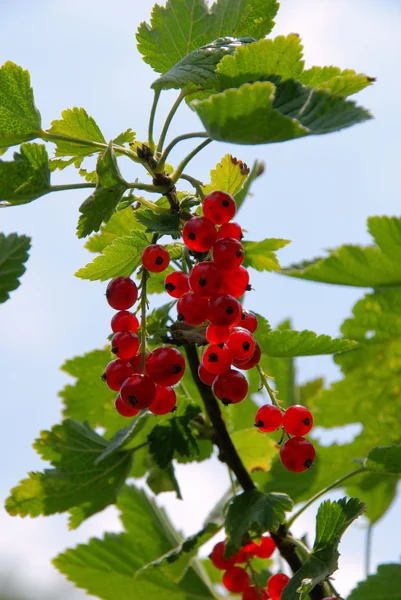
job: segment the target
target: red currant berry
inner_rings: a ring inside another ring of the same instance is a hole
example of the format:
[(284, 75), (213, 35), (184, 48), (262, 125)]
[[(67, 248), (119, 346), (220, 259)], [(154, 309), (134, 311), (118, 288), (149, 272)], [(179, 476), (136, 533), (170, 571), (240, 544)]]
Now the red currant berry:
[(246, 361), (240, 361), (234, 360), (233, 365), (234, 363), (234, 366), (242, 370), (248, 370), (254, 367), (259, 363), (261, 356), (261, 350), (259, 345), (256, 341), (255, 348), (255, 349), (252, 356)]
[(118, 358), (126, 360), (133, 358), (137, 352), (140, 344), (139, 339), (137, 335), (129, 331), (122, 331), (114, 334), (111, 341), (111, 350)]
[(216, 397), (222, 401), (224, 405), (239, 403), (245, 398), (248, 392), (248, 383), (246, 378), (238, 371), (231, 369), (219, 374), (216, 378), (213, 384), (213, 391)]
[(103, 376), (102, 377), (110, 389), (115, 391), (119, 391), (122, 385), (126, 379), (133, 375), (133, 369), (130, 363), (124, 360), (119, 359), (112, 361), (107, 365)]
[(111, 327), (113, 332), (115, 333), (123, 331), (130, 331), (136, 333), (139, 327), (139, 321), (135, 315), (127, 311), (120, 311), (115, 314), (111, 320)]
[(255, 332), (258, 326), (258, 322), (257, 318), (255, 314), (249, 311), (244, 311), (242, 312), (241, 323), (241, 327), (253, 333)]
[(174, 272), (167, 275), (165, 279), (165, 289), (169, 295), (175, 298), (180, 298), (184, 294), (188, 292), (190, 288), (189, 285), (189, 279), (188, 275), (183, 272)]
[(302, 437), (297, 436), (292, 438), (291, 438), (281, 447), (280, 454), (280, 459), (284, 467), (291, 472), (302, 472), (308, 470), (313, 464), (315, 460), (316, 454), (314, 447), (308, 440)]
[(194, 326), (200, 325), (207, 319), (208, 299), (193, 292), (188, 292), (179, 298), (177, 305), (178, 320), (183, 320), (188, 324)]
[(146, 360), (146, 374), (156, 383), (162, 386), (171, 386), (176, 384), (180, 381), (184, 374), (186, 364), (183, 355), (175, 348), (171, 346), (158, 347), (150, 353)]
[(217, 233), (217, 239), (229, 238), (233, 238), (239, 241), (243, 238), (242, 227), (237, 223), (233, 222), (229, 222), (222, 225), (219, 229)]
[(127, 406), (136, 408), (137, 409), (143, 409), (148, 408), (155, 398), (156, 394), (156, 388), (154, 383), (147, 375), (136, 374), (126, 380), (121, 387), (120, 394), (122, 400)]
[(229, 222), (234, 217), (236, 210), (236, 206), (234, 198), (228, 193), (221, 191), (213, 191), (204, 198), (202, 206), (204, 215), (208, 218), (215, 224), (224, 224)]
[(214, 374), (207, 370), (203, 364), (201, 362), (198, 368), (198, 376), (199, 378), (205, 385), (212, 386), (213, 383), (216, 377), (216, 374)]
[(209, 343), (218, 345), (226, 342), (230, 335), (231, 331), (229, 327), (210, 324), (206, 330), (206, 338)]
[(241, 297), (246, 291), (250, 289), (249, 280), (249, 274), (246, 268), (241, 266), (236, 269), (231, 270), (227, 271), (223, 271), (223, 281), (220, 290), (223, 293), (228, 293), (237, 298)]
[(283, 424), (284, 428), (290, 435), (299, 436), (304, 436), (312, 429), (313, 423), (313, 418), (311, 412), (306, 407), (299, 405), (293, 405), (288, 408), (284, 414), (283, 419)]
[(234, 556), (227, 559), (224, 558), (225, 546), (226, 546), (225, 542), (218, 542), (214, 547), (210, 556), (211, 561), (216, 568), (220, 570), (226, 570), (234, 566), (235, 562), (235, 558)]
[(256, 344), (255, 340), (252, 334), (248, 330), (240, 328), (233, 328), (227, 341), (227, 347), (231, 350), (234, 360), (249, 360), (252, 356), (255, 350)]
[(233, 593), (240, 593), (244, 591), (249, 585), (250, 580), (247, 572), (242, 567), (232, 566), (224, 573), (222, 582), (225, 588), (229, 591)]
[[(141, 373), (143, 372), (142, 365), (142, 355), (143, 354), (139, 353), (132, 357), (129, 361), (129, 362), (132, 366), (134, 373)], [(147, 353), (146, 351), (146, 358), (149, 354), (148, 351)]]
[(282, 422), (282, 414), (279, 408), (273, 405), (267, 404), (259, 408), (255, 416), (255, 425), (260, 431), (265, 432), (272, 432), (277, 430), (281, 426)]
[(144, 249), (142, 256), (142, 264), (148, 271), (153, 272), (161, 272), (165, 270), (168, 266), (170, 261), (170, 257), (168, 251), (162, 246), (157, 244), (153, 244)]
[(108, 285), (106, 291), (106, 296), (108, 304), (113, 308), (117, 310), (125, 310), (133, 306), (137, 299), (138, 295), (138, 290), (136, 284), (130, 278), (122, 276), (111, 280)]
[(128, 417), (133, 417), (137, 415), (140, 411), (139, 410), (132, 407), (127, 406), (122, 400), (120, 395), (119, 393), (116, 397), (115, 402), (115, 407), (117, 411), (121, 416)]
[(290, 579), (288, 576), (282, 573), (279, 573), (272, 576), (268, 581), (267, 587), (269, 595), (270, 595), (272, 600), (280, 600), (282, 592), (288, 583)]
[(257, 548), (257, 545), (253, 542), (249, 542), (251, 543), (245, 545), (241, 549), (235, 556), (235, 562), (241, 564), (246, 563), (250, 560), (255, 556), (255, 552)]
[(204, 352), (202, 358), (202, 362), (206, 369), (211, 373), (217, 375), (226, 371), (231, 367), (232, 363), (232, 355), (229, 349), (225, 346), (222, 347), (217, 345), (212, 344), (207, 347)]
[(215, 325), (222, 326), (233, 326), (233, 325), (241, 315), (242, 308), (240, 303), (232, 296), (228, 294), (217, 294), (210, 299), (207, 309), (207, 319)]
[(242, 263), (244, 259), (244, 249), (241, 243), (237, 240), (233, 238), (226, 238), (218, 240), (214, 245), (212, 252), (212, 259), (218, 267), (224, 270), (233, 270), (238, 268)]
[(262, 559), (266, 559), (271, 557), (274, 552), (276, 548), (276, 545), (273, 539), (269, 536), (263, 536), (260, 543), (255, 550), (254, 555)]
[(193, 291), (194, 292), (202, 296), (209, 297), (218, 293), (223, 279), (222, 273), (215, 264), (208, 262), (201, 262), (194, 266), (190, 274), (189, 279), (190, 285)]
[(176, 405), (176, 396), (175, 392), (171, 387), (167, 387), (156, 385), (156, 396), (153, 402), (149, 407), (149, 411), (156, 415), (163, 415), (167, 414), (175, 409)]
[(205, 252), (211, 249), (217, 238), (217, 232), (214, 224), (208, 219), (204, 217), (195, 217), (187, 221), (183, 229), (183, 240), (186, 246), (191, 250), (197, 252)]
[(264, 589), (260, 588), (259, 589), (254, 586), (250, 586), (244, 591), (242, 596), (242, 600), (269, 600), (269, 597), (267, 593)]

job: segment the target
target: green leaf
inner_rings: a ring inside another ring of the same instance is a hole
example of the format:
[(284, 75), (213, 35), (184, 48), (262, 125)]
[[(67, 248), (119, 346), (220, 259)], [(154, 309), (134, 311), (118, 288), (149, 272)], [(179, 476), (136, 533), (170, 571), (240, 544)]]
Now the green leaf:
[(39, 111), (35, 108), (33, 93), (30, 83), (30, 77), (29, 73), (9, 60), (0, 69), (0, 148), (5, 148), (31, 140), (39, 136), (41, 129), (41, 119)]
[(143, 428), (144, 424), (146, 424), (149, 415), (146, 414), (146, 411), (141, 411), (141, 413), (132, 419), (129, 425), (117, 431), (105, 449), (96, 458), (95, 463), (96, 465), (100, 463), (111, 454), (121, 449), (132, 441)]
[(267, 471), (271, 468), (272, 460), (278, 453), (278, 447), (274, 440), (269, 437), (262, 434), (254, 427), (248, 429), (244, 429), (231, 433), (232, 440), (245, 467), (251, 473), (258, 471)]
[(140, 231), (132, 231), (130, 235), (116, 238), (111, 244), (105, 247), (102, 254), (94, 259), (91, 263), (80, 269), (74, 274), (78, 277), (84, 279), (104, 281), (113, 277), (124, 276), (130, 276), (140, 263), (143, 250), (149, 245), (149, 240), (146, 234)]
[(291, 511), (293, 506), (292, 500), (285, 494), (275, 493), (265, 494), (257, 490), (253, 490), (242, 493), (234, 498), (228, 509), (225, 524), (227, 534), (230, 536), (230, 547), (233, 554), (242, 546), (242, 540), (245, 533), (250, 532), (258, 536), (269, 530), (276, 530), (280, 524), (284, 522), (285, 518), (285, 512)]
[(242, 188), (239, 192), (235, 194), (235, 199), (238, 211), (246, 199), (248, 195), (253, 195), (249, 192), (253, 183), (257, 178), (263, 174), (265, 168), (265, 164), (260, 161), (255, 161), (251, 170)]
[(118, 167), (116, 156), (111, 143), (103, 154), (99, 154), (96, 169), (98, 180), (95, 190), (87, 200), (81, 205), (80, 210), (82, 214), (79, 219), (77, 231), (77, 235), (81, 238), (86, 236), (94, 231), (98, 231), (103, 221), (106, 222), (111, 218), (127, 187), (126, 183), (122, 177)]
[(251, 267), (259, 271), (267, 270), (268, 271), (280, 271), (280, 266), (275, 255), (274, 251), (286, 246), (291, 241), (280, 239), (269, 238), (259, 242), (247, 241), (243, 242), (244, 250), (245, 250), (244, 267)]
[[(82, 108), (75, 107), (71, 109), (67, 109), (62, 112), (62, 119), (52, 121), (51, 126), (47, 133), (55, 134), (78, 139), (106, 144), (106, 140), (93, 118)], [(71, 141), (67, 140), (54, 140), (56, 147), (55, 156), (61, 156), (84, 157), (99, 151), (96, 147)]]
[(158, 214), (147, 208), (142, 208), (135, 211), (135, 215), (138, 222), (142, 224), (148, 231), (160, 233), (160, 235), (175, 235), (179, 234), (180, 219), (178, 215), (173, 214), (166, 212), (166, 214)]
[(14, 154), (14, 161), (0, 161), (0, 202), (0, 206), (11, 206), (28, 203), (45, 194), (51, 192), (50, 179), (50, 174), (47, 151), (44, 145), (40, 144), (36, 144), (27, 143), (21, 145), (20, 152)]
[(127, 130), (121, 133), (115, 138), (113, 139), (113, 143), (116, 145), (123, 145), (127, 143), (134, 143), (136, 138), (136, 133), (130, 128), (127, 129)]
[(377, 447), (372, 449), (369, 453), (365, 462), (365, 467), (369, 470), (379, 473), (384, 473), (401, 475), (401, 445), (393, 445), (386, 447)]
[(355, 589), (351, 591), (348, 600), (401, 600), (400, 580), (401, 576), (401, 564), (384, 564), (378, 566), (376, 575), (369, 575), (367, 579), (359, 583)]
[(369, 217), (367, 221), (369, 231), (377, 245), (386, 256), (394, 259), (394, 255), (399, 253), (401, 249), (401, 218), (397, 217), (379, 216)]
[(222, 190), (234, 196), (241, 190), (249, 174), (249, 169), (247, 165), (230, 154), (226, 154), (222, 159), (210, 173), (211, 182), (203, 187), (203, 192), (206, 195), (215, 190)]
[(274, 18), (278, 9), (278, 2), (274, 0), (217, 0), (209, 9), (205, 0), (168, 0), (165, 7), (154, 5), (152, 12), (150, 26), (144, 21), (139, 27), (137, 33), (138, 48), (143, 56), (143, 60), (159, 73), (165, 73), (191, 52), (221, 37), (230, 36), (234, 37), (249, 36), (258, 39), (265, 37), (274, 26)]
[(47, 515), (70, 511), (70, 528), (76, 528), (87, 518), (115, 502), (118, 494), (131, 468), (132, 457), (129, 452), (117, 452), (99, 465), (95, 465), (95, 459), (107, 445), (107, 441), (92, 430), (87, 423), (83, 425), (73, 420), (66, 420), (60, 425), (55, 425), (51, 431), (43, 431), (34, 446), (43, 459), (51, 462), (53, 469), (29, 474), (29, 479), (23, 480), (20, 485), (11, 491), (11, 495), (6, 501), (6, 508), (10, 515), (30, 516)]
[(78, 170), (81, 165), (84, 157), (75, 157), (69, 158), (71, 159), (64, 160), (60, 158), (54, 158), (49, 160), (49, 168), (51, 172), (53, 172), (58, 169), (59, 170), (63, 170), (69, 166), (73, 164)]
[(325, 335), (317, 335), (316, 333), (306, 330), (300, 332), (288, 329), (279, 329), (270, 332), (264, 339), (262, 350), (270, 356), (281, 357), (308, 356), (323, 354), (332, 354), (352, 349), (359, 345), (351, 340), (335, 338)]
[(183, 499), (181, 493), (179, 485), (175, 475), (174, 464), (170, 464), (167, 468), (161, 469), (156, 465), (152, 466), (147, 477), (146, 482), (152, 492), (157, 495), (161, 493), (170, 491), (175, 492), (178, 499)]
[(282, 600), (294, 600), (298, 589), (303, 583), (303, 592), (307, 592), (318, 584), (322, 582), (338, 568), (338, 546), (342, 536), (349, 525), (364, 512), (366, 506), (356, 498), (344, 498), (335, 502), (326, 501), (320, 505), (316, 519), (316, 536), (312, 552), (306, 561), (291, 579), (282, 592)]
[(344, 96), (348, 96), (360, 91), (373, 83), (375, 79), (364, 74), (358, 74), (354, 71), (349, 69), (341, 71), (339, 67), (321, 67), (316, 66), (304, 71), (297, 79), (302, 83), (310, 87), (319, 89), (328, 90), (333, 94)]
[(0, 304), (9, 299), (9, 293), (19, 287), (20, 283), (19, 278), (23, 275), (26, 270), (24, 264), (28, 259), (31, 242), (31, 238), (23, 235), (20, 236), (15, 233), (7, 235), (0, 233)]
[(88, 239), (85, 245), (85, 248), (92, 252), (102, 252), (106, 246), (112, 244), (115, 240), (117, 238), (131, 234), (132, 230), (137, 230), (141, 231), (145, 229), (141, 224), (139, 224), (135, 216), (135, 212), (131, 206), (115, 213), (108, 222), (100, 227), (100, 233), (94, 234)]

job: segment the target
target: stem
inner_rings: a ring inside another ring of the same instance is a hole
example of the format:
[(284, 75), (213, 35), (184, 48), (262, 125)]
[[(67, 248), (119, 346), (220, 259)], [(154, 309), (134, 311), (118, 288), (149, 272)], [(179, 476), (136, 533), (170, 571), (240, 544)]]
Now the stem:
[(228, 466), (228, 471), (231, 484), (232, 491), (233, 495), (234, 498), (236, 493), (236, 488), (233, 476), (233, 474), (230, 468)]
[(178, 108), (186, 94), (182, 90), (181, 92), (176, 100), (167, 116), (166, 120), (164, 124), (156, 150), (157, 154), (161, 153), (163, 148), (164, 143), (169, 127), (174, 116)]
[[(96, 149), (97, 150), (103, 150), (107, 149), (109, 145), (105, 143), (92, 141), (74, 137), (67, 136), (62, 134), (57, 134), (44, 131), (41, 131), (40, 136), (42, 140), (52, 142), (62, 141), (94, 148), (94, 153)], [(113, 145), (114, 150), (129, 157), (136, 162), (141, 162), (137, 157), (131, 150), (119, 145)]]
[(345, 481), (350, 478), (365, 471), (365, 467), (360, 467), (337, 480), (333, 483), (322, 490), (315, 495), (298, 510), (287, 522), (287, 528), (290, 528), (297, 518), (318, 499), (325, 494), (331, 490), (341, 485)]
[(274, 390), (271, 388), (267, 380), (266, 374), (264, 372), (259, 363), (256, 367), (261, 379), (261, 381), (267, 392), (273, 405), (274, 405), (283, 413), (284, 413), (284, 409), (280, 406), (276, 399)]
[(147, 344), (147, 322), (146, 318), (147, 306), (147, 281), (149, 277), (149, 271), (143, 267), (141, 279), (141, 300), (140, 304), (141, 310), (141, 342), (140, 347), (142, 372), (145, 373), (146, 350)]
[(171, 214), (169, 209), (160, 207), (156, 204), (146, 199), (141, 197), (142, 198), (138, 198), (138, 201), (144, 206), (148, 208), (153, 212), (158, 214), (162, 214), (166, 215), (167, 214)]
[(166, 160), (168, 156), (171, 151), (179, 142), (194, 138), (201, 137), (205, 137), (209, 139), (207, 132), (197, 132), (191, 133), (183, 134), (174, 138), (166, 148), (158, 161), (158, 165), (155, 171), (159, 173), (164, 171)]
[(126, 187), (130, 189), (136, 189), (149, 192), (152, 193), (157, 193), (162, 194), (167, 192), (169, 187), (165, 186), (159, 186), (148, 184), (144, 184), (139, 182), (135, 182), (133, 183), (126, 183)]
[(161, 89), (155, 90), (153, 102), (150, 115), (148, 131), (148, 146), (152, 153), (154, 152), (155, 146), (153, 135), (153, 131), (156, 112), (158, 102), (161, 94)]
[(187, 165), (192, 159), (197, 154), (210, 143), (213, 141), (211, 138), (207, 138), (207, 139), (196, 147), (192, 152), (188, 154), (178, 166), (176, 170), (171, 177), (172, 182), (175, 184), (181, 176), (184, 170)]
[(191, 176), (186, 174), (182, 174), (180, 178), (181, 179), (188, 181), (195, 189), (198, 196), (199, 196), (200, 200), (204, 199), (205, 195), (202, 188), (202, 182), (196, 179)]
[(97, 184), (93, 183), (79, 183), (75, 184), (68, 184), (51, 186), (51, 187), (47, 193), (50, 193), (60, 191), (65, 191), (78, 189), (95, 188)]
[(370, 570), (371, 548), (372, 550), (372, 538), (373, 528), (372, 524), (369, 524), (367, 531), (366, 543), (365, 554), (365, 578), (367, 578), (369, 574)]

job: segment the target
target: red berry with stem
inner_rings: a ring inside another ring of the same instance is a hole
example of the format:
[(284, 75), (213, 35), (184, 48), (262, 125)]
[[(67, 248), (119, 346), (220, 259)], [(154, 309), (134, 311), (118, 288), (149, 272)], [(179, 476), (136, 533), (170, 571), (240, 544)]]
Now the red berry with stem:
[(241, 304), (232, 296), (228, 294), (217, 294), (210, 299), (207, 309), (207, 319), (215, 325), (222, 326), (233, 326), (234, 324), (240, 317), (242, 309)]
[(256, 315), (252, 312), (248, 311), (244, 311), (242, 312), (241, 323), (241, 327), (253, 333), (255, 332), (258, 326), (258, 321)]
[(250, 586), (244, 591), (242, 596), (242, 600), (269, 600), (269, 597), (267, 593), (264, 589), (260, 588), (256, 588), (255, 586)]
[(272, 432), (277, 430), (282, 424), (282, 414), (280, 410), (277, 406), (267, 404), (259, 408), (255, 416), (255, 425), (260, 431), (265, 432)]
[(212, 386), (213, 383), (217, 375), (207, 370), (203, 364), (201, 362), (198, 368), (198, 374), (199, 378), (205, 385)]
[(192, 268), (189, 278), (190, 285), (193, 292), (202, 296), (209, 297), (218, 293), (220, 289), (223, 278), (222, 272), (220, 270), (213, 262), (200, 262)]
[(256, 342), (252, 334), (248, 330), (241, 328), (233, 328), (227, 341), (227, 347), (231, 350), (234, 360), (249, 360), (252, 356), (255, 350)]
[(235, 594), (243, 592), (249, 586), (250, 580), (249, 576), (245, 569), (241, 567), (234, 566), (227, 569), (224, 574), (222, 582), (225, 588), (229, 591)]
[(111, 320), (111, 327), (113, 332), (115, 333), (123, 331), (130, 331), (136, 333), (139, 327), (139, 321), (135, 315), (127, 311), (120, 311), (115, 314)]
[(126, 379), (133, 375), (133, 368), (131, 364), (127, 361), (119, 359), (109, 362), (102, 377), (110, 389), (115, 391), (119, 391), (122, 385)]
[(217, 233), (217, 239), (229, 238), (233, 238), (239, 241), (243, 238), (242, 227), (237, 223), (233, 222), (229, 222), (222, 225), (219, 229)]
[[(134, 373), (141, 373), (143, 372), (142, 365), (142, 355), (143, 354), (139, 353), (132, 357), (129, 361), (129, 362), (132, 366)], [(147, 357), (149, 353), (147, 351), (146, 353), (146, 357)]]
[(203, 353), (202, 358), (202, 362), (206, 369), (210, 372), (217, 375), (226, 371), (231, 367), (232, 363), (232, 355), (229, 349), (224, 345), (218, 345), (212, 344), (207, 347)]
[(128, 417), (133, 417), (137, 415), (140, 411), (123, 403), (123, 402), (119, 393), (116, 397), (115, 402), (115, 407), (117, 411), (121, 416)]
[(262, 559), (266, 559), (271, 557), (274, 552), (276, 548), (276, 545), (273, 539), (269, 536), (263, 536), (261, 539), (260, 544), (258, 544), (255, 550), (254, 555)]
[(316, 453), (312, 443), (302, 437), (297, 436), (291, 438), (281, 447), (280, 454), (280, 459), (284, 467), (291, 472), (302, 472), (307, 470), (314, 464)]
[(111, 307), (117, 310), (125, 310), (133, 306), (137, 299), (138, 295), (138, 290), (134, 281), (127, 277), (121, 276), (110, 281), (107, 287), (106, 294), (107, 301)]
[(242, 265), (236, 269), (228, 271), (223, 271), (223, 281), (220, 290), (222, 293), (226, 293), (230, 294), (236, 298), (241, 297), (246, 291), (250, 289), (249, 280), (249, 274), (247, 270)]
[(184, 374), (186, 364), (183, 355), (175, 348), (171, 346), (165, 346), (154, 349), (149, 355), (146, 360), (146, 373), (156, 384), (163, 386), (171, 386), (176, 384), (180, 381)]
[(123, 402), (130, 407), (133, 407), (137, 409), (143, 409), (148, 408), (155, 398), (156, 394), (156, 388), (154, 383), (147, 375), (135, 374), (125, 381), (121, 387), (120, 391), (120, 395)]
[(122, 331), (114, 334), (111, 341), (111, 350), (118, 358), (126, 360), (133, 358), (137, 352), (139, 348), (140, 342), (138, 337), (136, 334), (129, 331)]
[(153, 272), (161, 272), (165, 270), (168, 266), (170, 261), (170, 257), (168, 252), (163, 246), (156, 244), (151, 244), (145, 248), (142, 254), (142, 264), (148, 271)]
[(233, 270), (238, 268), (242, 263), (244, 259), (244, 249), (241, 243), (237, 240), (233, 238), (226, 238), (218, 240), (214, 245), (212, 252), (212, 259), (218, 267), (224, 270)]
[(215, 225), (207, 218), (203, 217), (195, 217), (186, 222), (182, 234), (185, 245), (191, 250), (197, 252), (205, 252), (211, 249), (217, 238), (217, 233)]
[(235, 556), (235, 562), (240, 564), (245, 563), (246, 563), (252, 559), (255, 554), (255, 550), (256, 552), (257, 545), (252, 541), (241, 548), (241, 549)]
[(170, 296), (174, 298), (179, 298), (190, 290), (189, 283), (189, 278), (187, 274), (183, 272), (179, 271), (168, 274), (165, 279), (164, 285), (165, 289)]
[(287, 433), (296, 436), (304, 436), (313, 428), (313, 418), (311, 412), (306, 407), (299, 405), (293, 405), (286, 410), (283, 417), (283, 426)]
[(255, 348), (255, 349), (252, 355), (248, 360), (244, 361), (240, 361), (234, 360), (233, 365), (234, 363), (234, 366), (242, 370), (248, 370), (254, 367), (259, 363), (261, 356), (261, 349), (258, 343), (256, 341)]
[(282, 573), (278, 573), (269, 578), (267, 586), (268, 592), (272, 600), (280, 600), (282, 592), (290, 580), (288, 576)]
[(165, 415), (174, 410), (176, 406), (176, 395), (174, 390), (170, 387), (156, 385), (156, 396), (154, 400), (149, 407), (149, 411), (156, 415)]
[(226, 546), (225, 542), (218, 542), (214, 547), (210, 556), (211, 561), (216, 568), (220, 570), (226, 570), (234, 566), (235, 562), (235, 558), (234, 556), (227, 559), (224, 558), (225, 546)]
[(207, 319), (208, 299), (193, 292), (188, 292), (180, 297), (177, 303), (178, 320), (183, 320), (188, 324), (194, 326), (200, 325)]
[(236, 210), (236, 204), (234, 198), (228, 193), (221, 191), (213, 191), (204, 198), (202, 206), (204, 215), (208, 218), (215, 224), (224, 224), (229, 222), (234, 217)]
[(225, 405), (239, 403), (247, 396), (248, 390), (248, 383), (243, 374), (235, 370), (231, 369), (218, 374), (213, 384), (213, 391), (216, 397)]
[(206, 330), (206, 338), (209, 343), (218, 345), (226, 342), (230, 335), (231, 331), (229, 327), (225, 326), (221, 326), (210, 324)]

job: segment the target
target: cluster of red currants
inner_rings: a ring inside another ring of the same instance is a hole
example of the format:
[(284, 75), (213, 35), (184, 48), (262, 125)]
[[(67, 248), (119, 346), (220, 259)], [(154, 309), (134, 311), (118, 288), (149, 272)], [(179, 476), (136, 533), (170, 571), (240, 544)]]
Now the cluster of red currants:
[[(211, 554), (210, 558), (213, 564), (217, 569), (225, 571), (223, 575), (222, 582), (225, 588), (230, 592), (234, 594), (238, 594), (242, 593), (242, 600), (280, 600), (282, 592), (289, 580), (288, 576), (282, 573), (275, 574), (269, 578), (266, 589), (260, 586), (255, 577), (257, 574), (252, 565), (252, 558), (257, 557), (263, 559), (267, 559), (271, 557), (275, 550), (276, 546), (274, 540), (269, 536), (263, 536), (258, 544), (252, 541), (246, 545), (236, 554), (229, 558), (224, 558), (226, 542), (220, 542), (215, 545)], [(245, 567), (237, 566), (244, 563)]]

